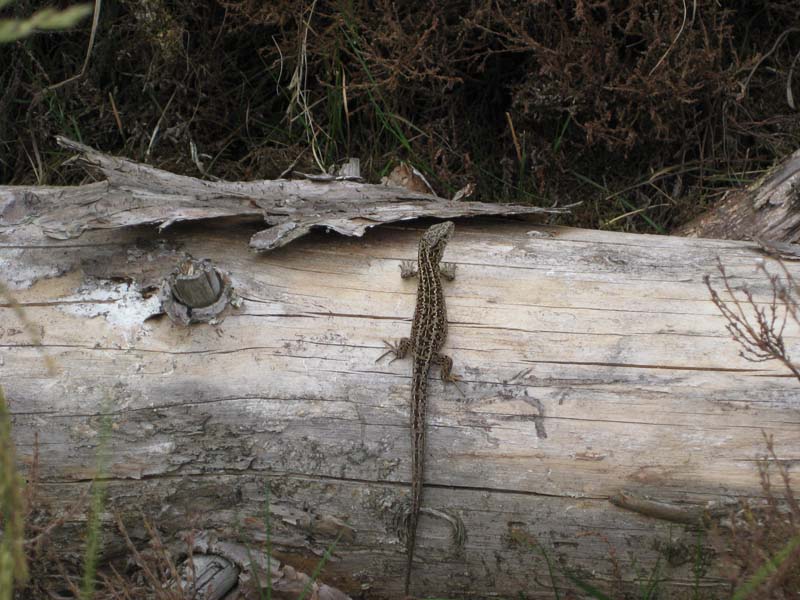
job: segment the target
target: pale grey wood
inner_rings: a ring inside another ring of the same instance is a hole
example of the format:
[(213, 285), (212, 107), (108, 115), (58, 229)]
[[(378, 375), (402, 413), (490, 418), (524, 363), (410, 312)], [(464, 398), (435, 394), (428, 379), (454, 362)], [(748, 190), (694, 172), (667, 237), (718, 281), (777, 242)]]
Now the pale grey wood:
[(746, 189), (728, 191), (724, 197), (709, 210), (675, 231), (675, 235), (725, 239), (754, 240), (760, 238), (771, 242), (796, 243), (800, 238), (800, 212), (798, 208), (800, 201), (800, 149), (777, 165), (755, 183)]
[(305, 235), (315, 228), (358, 237), (375, 225), (424, 217), (452, 218), (462, 216), (532, 214), (564, 214), (570, 207), (554, 208), (453, 201), (395, 186), (368, 184), (325, 175), (306, 180), (268, 180), (248, 182), (206, 181), (168, 172), (123, 158), (110, 156), (67, 138), (57, 137), (58, 144), (79, 154), (73, 159), (104, 178), (103, 182), (74, 187), (0, 186), (0, 230), (14, 230), (18, 240), (46, 237), (57, 239), (78, 238), (87, 231), (125, 228), (140, 225), (156, 225), (162, 230), (177, 223), (212, 219), (251, 220), (272, 226), (252, 234), (249, 246), (258, 251), (274, 250)]
[[(19, 241), (13, 232), (0, 232), (0, 273), (43, 338), (43, 349), (33, 347), (9, 305), (0, 308), (0, 381), (9, 396), (20, 460), (29, 463), (39, 433), (41, 500), (57, 512), (70, 505), (94, 474), (104, 412), (111, 417), (108, 503), (134, 528), (145, 512), (170, 536), (194, 528), (230, 543), (245, 539), (258, 551), (264, 539), (265, 488), (269, 485), (274, 549), (282, 562), (308, 574), (339, 533), (341, 537), (321, 582), (355, 596), (400, 598), (405, 553), (398, 524), (409, 491), (409, 361), (377, 362), (386, 341), (408, 335), (416, 285), (399, 277), (400, 260), (413, 258), (422, 226), (379, 228), (360, 239), (314, 234), (264, 256), (247, 252), (249, 229), (199, 226), (157, 232), (147, 228), (87, 232), (78, 240)], [(752, 243), (622, 234), (501, 222), (459, 223), (444, 258), (458, 265), (456, 281), (446, 284), (450, 332), (446, 347), (464, 395), (435, 379), (431, 384), (426, 482), (414, 574), (414, 592), (442, 598), (494, 594), (552, 598), (545, 560), (529, 546), (537, 539), (555, 559), (598, 583), (611, 579), (610, 547), (615, 549), (627, 579), (657, 564), (657, 543), (694, 545), (697, 537), (682, 526), (617, 508), (607, 500), (621, 489), (694, 508), (708, 502), (760, 496), (756, 459), (765, 453), (762, 431), (774, 435), (776, 451), (789, 464), (800, 459), (797, 383), (774, 363), (753, 364), (740, 358), (701, 279), (708, 273), (718, 287), (717, 256), (738, 285), (749, 284), (759, 301), (769, 298), (769, 286), (755, 266), (761, 255)], [(178, 327), (159, 316), (155, 294), (141, 295), (185, 253), (209, 259), (228, 272), (244, 304), (219, 326)], [(669, 568), (660, 560), (670, 590), (692, 589), (692, 561)], [(67, 551), (82, 539), (83, 521), (71, 521), (57, 538)], [(798, 330), (790, 325), (785, 336), (791, 354), (799, 355)], [(701, 585), (727, 590), (721, 573), (712, 570)], [(58, 371), (49, 374), (43, 354), (54, 360)], [(108, 514), (106, 543), (116, 539)], [(467, 536), (461, 545), (452, 536), (461, 527)], [(800, 266), (786, 265), (797, 278)]]

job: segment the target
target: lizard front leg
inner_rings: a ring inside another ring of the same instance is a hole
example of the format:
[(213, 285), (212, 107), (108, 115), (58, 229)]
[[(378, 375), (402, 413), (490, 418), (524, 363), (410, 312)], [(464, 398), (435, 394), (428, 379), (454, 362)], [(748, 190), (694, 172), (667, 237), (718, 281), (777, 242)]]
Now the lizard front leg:
[(456, 264), (452, 263), (445, 263), (443, 262), (439, 264), (439, 272), (442, 277), (447, 280), (450, 281), (455, 280)]
[[(394, 343), (383, 340), (384, 345), (388, 348), (375, 362), (379, 362), (381, 359), (390, 354), (395, 354), (390, 364), (396, 360), (405, 358), (413, 349), (411, 338), (402, 338), (398, 342)], [(401, 278), (406, 279), (418, 276), (418, 265), (417, 261), (405, 260), (400, 262)]]
[(401, 278), (406, 279), (418, 276), (418, 262), (409, 260), (405, 260), (400, 263), (401, 274)]
[[(418, 263), (415, 261), (405, 260), (400, 262), (401, 278), (406, 279), (418, 276)], [(445, 262), (439, 264), (439, 272), (442, 277), (449, 281), (454, 280), (457, 265), (453, 263), (443, 263)]]
[(395, 343), (388, 342), (387, 340), (383, 340), (383, 342), (388, 349), (374, 362), (379, 362), (381, 359), (390, 354), (395, 354), (389, 364), (398, 359), (403, 359), (413, 350), (411, 338), (403, 338)]

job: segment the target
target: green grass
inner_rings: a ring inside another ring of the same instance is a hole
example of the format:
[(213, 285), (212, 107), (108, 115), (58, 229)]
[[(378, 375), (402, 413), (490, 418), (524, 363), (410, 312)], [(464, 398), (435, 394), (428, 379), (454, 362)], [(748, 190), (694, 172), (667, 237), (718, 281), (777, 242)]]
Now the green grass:
[[(51, 7), (40, 10), (29, 17), (22, 19), (0, 19), (0, 43), (8, 43), (23, 39), (34, 34), (38, 31), (46, 30), (53, 31), (69, 29), (93, 12), (92, 4), (73, 5), (63, 10), (58, 10)], [(12, 3), (12, 0), (0, 0), (0, 9)]]
[(572, 175), (577, 179), (593, 187), (605, 195), (604, 201), (616, 200), (628, 212), (610, 219), (606, 220), (606, 226), (612, 224), (621, 218), (637, 214), (655, 231), (660, 234), (666, 234), (667, 230), (661, 225), (657, 223), (644, 212), (649, 207), (641, 208), (637, 208), (625, 198), (624, 194), (635, 187), (639, 187), (642, 183), (636, 185), (613, 193), (604, 185), (600, 184), (576, 171), (571, 171)]
[(317, 564), (313, 572), (311, 577), (304, 587), (298, 599), (299, 600), (304, 600), (306, 596), (317, 579), (322, 569), (330, 558), (337, 544), (340, 540), (342, 535), (342, 531), (340, 531), (324, 553), (323, 556)]
[[(371, 85), (365, 88), (369, 102), (380, 126), (380, 132), (388, 135), (388, 147), (399, 146), (406, 154), (410, 163), (428, 177), (435, 177), (435, 171), (432, 166), (415, 152), (411, 141), (404, 130), (412, 130), (417, 136), (428, 137), (427, 133), (409, 121), (387, 109), (388, 104), (383, 96), (377, 83), (361, 50), (362, 40), (360, 35), (356, 29), (352, 18), (345, 11), (342, 15), (344, 25), (340, 28), (349, 49)], [(384, 166), (383, 171), (388, 171), (391, 161)], [(372, 137), (376, 140), (381, 139), (379, 134)], [(449, 188), (449, 192), (456, 191)]]
[(790, 560), (792, 552), (800, 546), (800, 535), (796, 535), (787, 542), (774, 556), (769, 559), (741, 586), (734, 593), (731, 600), (745, 600), (751, 598), (756, 598), (752, 594), (757, 591), (760, 585), (765, 582), (768, 578), (779, 570), (782, 564)]
[(101, 516), (105, 508), (108, 466), (109, 462), (108, 445), (111, 429), (111, 418), (108, 410), (104, 410), (101, 419), (97, 449), (95, 474), (92, 486), (89, 520), (87, 526), (86, 546), (84, 553), (84, 562), (80, 593), (80, 600), (91, 600), (95, 594), (97, 565), (102, 543)]
[(24, 481), (16, 470), (14, 446), (11, 436), (11, 421), (2, 387), (0, 387), (0, 512), (3, 534), (0, 538), (0, 600), (11, 600), (15, 586), (23, 586), (29, 577), (24, 549), (24, 522), (26, 514), (25, 500), (23, 495)]
[[(268, 481), (265, 485), (264, 516), (265, 538), (266, 580), (263, 585), (258, 574), (259, 569), (253, 557), (249, 544), (245, 544), (245, 549), (253, 579), (258, 590), (259, 600), (272, 600), (272, 573), (271, 569), (272, 565), (272, 535), (270, 501), (270, 485)], [(326, 549), (298, 598), (298, 600), (303, 600), (311, 590), (319, 575), (331, 556), (343, 533), (341, 530), (336, 537)], [(244, 537), (240, 522), (237, 516), (237, 531), (240, 537)]]
[[(28, 571), (24, 545), (25, 537), (25, 520), (27, 513), (24, 493), (26, 486), (23, 478), (16, 470), (14, 446), (11, 434), (11, 422), (3, 390), (0, 386), (0, 511), (3, 533), (0, 539), (0, 600), (11, 600), (14, 589), (22, 589), (28, 581)], [(87, 528), (86, 545), (80, 595), (80, 600), (92, 600), (96, 585), (96, 569), (102, 541), (100, 518), (105, 506), (105, 485), (102, 475), (107, 471), (107, 456), (106, 447), (111, 428), (110, 417), (104, 416), (100, 428), (95, 479), (92, 485), (91, 510)]]
[(271, 520), (270, 497), (270, 485), (268, 480), (265, 485), (264, 517), (265, 527), (265, 553), (267, 566), (268, 582), (266, 593), (266, 600), (271, 600), (272, 593), (271, 582), (271, 556), (272, 552), (271, 535)]
[(572, 114), (567, 114), (563, 124), (560, 128), (557, 136), (552, 145), (553, 153), (557, 153), (560, 148), (566, 132), (568, 127), (572, 120)]
[[(579, 574), (577, 570), (561, 564), (553, 560), (545, 547), (537, 540), (520, 535), (514, 539), (542, 557), (547, 567), (553, 597), (558, 600), (563, 596), (558, 583), (559, 576), (562, 581), (568, 582), (574, 586), (574, 590), (569, 590), (568, 596), (572, 597), (573, 592), (578, 591), (595, 600), (616, 600), (620, 597), (598, 587)], [(625, 598), (635, 598), (639, 600), (655, 600), (662, 597), (664, 579), (662, 575), (661, 556), (654, 565), (643, 573), (638, 573), (632, 584), (636, 586), (637, 591), (635, 596), (626, 595)], [(698, 535), (697, 549), (693, 571), (695, 575), (695, 582), (692, 592), (692, 600), (698, 600), (702, 598), (699, 586), (703, 563), (702, 542), (703, 536), (701, 531)], [(621, 578), (614, 583), (621, 587), (626, 584)], [(609, 556), (609, 560), (617, 564), (612, 552)], [(633, 572), (638, 571), (632, 563)], [(743, 600), (747, 597), (743, 597), (736, 600)]]

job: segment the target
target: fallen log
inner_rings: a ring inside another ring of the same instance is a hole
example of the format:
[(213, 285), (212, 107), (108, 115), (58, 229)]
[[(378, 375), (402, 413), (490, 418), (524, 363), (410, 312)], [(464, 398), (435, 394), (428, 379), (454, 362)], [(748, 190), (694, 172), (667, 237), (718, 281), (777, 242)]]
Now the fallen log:
[(755, 183), (748, 187), (727, 192), (722, 199), (707, 211), (673, 231), (674, 235), (723, 239), (754, 240), (783, 243), (796, 243), (800, 237), (800, 154), (800, 149), (771, 169)]
[[(260, 226), (197, 222), (157, 231), (151, 227), (87, 230), (78, 238), (25, 237), (33, 230), (17, 225), (0, 228), (0, 275), (24, 315), (24, 323), (7, 297), (0, 307), (0, 383), (8, 395), (20, 464), (28, 469), (38, 446), (38, 502), (53, 515), (68, 515), (52, 539), (64, 556), (80, 556), (86, 514), (69, 512), (96, 475), (99, 454), (109, 456), (100, 473), (107, 482), (107, 511), (103, 513), (105, 559), (124, 551), (113, 515), (125, 523), (135, 543), (144, 543), (143, 514), (168, 542), (190, 532), (241, 568), (244, 545), (260, 553), (266, 536), (265, 506), (269, 507), (273, 554), (283, 568), (310, 573), (327, 548), (339, 540), (319, 579), (348, 594), (372, 598), (401, 598), (405, 552), (401, 525), (409, 489), (409, 362), (376, 363), (387, 341), (408, 335), (416, 283), (399, 279), (399, 261), (413, 258), (422, 225), (384, 226), (355, 239), (315, 232), (267, 254), (249, 253), (247, 241)], [(458, 222), (444, 259), (458, 264), (457, 280), (446, 284), (450, 332), (445, 351), (452, 356), (461, 392), (433, 378), (430, 387), (426, 481), (413, 576), (416, 595), (482, 597), (492, 594), (548, 598), (566, 581), (557, 569), (552, 582), (543, 554), (599, 586), (620, 574), (629, 584), (659, 563), (667, 592), (698, 585), (712, 594), (729, 588), (722, 569), (712, 564), (697, 585), (692, 551), (686, 561), (664, 561), (664, 547), (699, 544), (691, 524), (707, 503), (761, 497), (756, 459), (764, 453), (763, 431), (772, 435), (783, 460), (798, 461), (797, 383), (777, 362), (753, 363), (741, 358), (702, 279), (708, 274), (719, 289), (718, 258), (736, 286), (746, 284), (760, 303), (772, 298), (772, 288), (755, 263), (775, 264), (749, 243), (625, 234), (483, 220)], [(181, 325), (163, 316), (156, 287), (187, 256), (206, 259), (227, 275), (239, 300), (220, 324)], [(783, 335), (790, 352), (798, 349), (798, 328), (790, 322)], [(671, 519), (676, 507), (692, 517)], [(797, 278), (800, 266), (785, 266)]]

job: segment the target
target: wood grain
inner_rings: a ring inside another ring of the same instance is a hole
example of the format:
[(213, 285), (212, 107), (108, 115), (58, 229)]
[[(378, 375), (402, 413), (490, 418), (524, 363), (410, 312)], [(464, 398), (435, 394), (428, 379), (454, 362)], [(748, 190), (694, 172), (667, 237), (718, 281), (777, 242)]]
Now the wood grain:
[[(9, 398), (20, 459), (29, 463), (39, 433), (42, 499), (54, 512), (64, 511), (93, 477), (103, 412), (111, 414), (109, 507), (134, 527), (144, 513), (169, 535), (194, 528), (228, 539), (264, 540), (264, 486), (270, 485), (274, 543), (278, 558), (308, 571), (340, 530), (345, 533), (322, 577), (327, 584), (370, 598), (401, 597), (404, 550), (397, 521), (410, 486), (408, 402), (411, 371), (407, 362), (376, 363), (384, 342), (407, 334), (414, 306), (415, 284), (399, 278), (399, 262), (414, 256), (423, 224), (370, 231), (362, 240), (315, 233), (264, 256), (247, 251), (248, 228), (177, 226), (158, 238), (151, 229), (89, 232), (77, 240), (26, 242), (0, 230), (0, 274), (42, 337), (43, 348), (34, 347), (7, 302), (0, 307), (0, 380)], [(718, 288), (717, 256), (738, 285), (747, 284), (761, 302), (769, 298), (769, 285), (754, 265), (762, 256), (748, 243), (622, 234), (530, 225), (522, 222), (460, 222), (443, 258), (457, 264), (459, 277), (446, 287), (450, 327), (446, 346), (465, 397), (435, 378), (430, 385), (425, 504), (417, 541), (416, 587), (437, 596), (471, 597), (522, 592), (533, 598), (553, 597), (545, 562), (527, 543), (537, 539), (553, 557), (598, 583), (611, 579), (610, 547), (615, 549), (627, 578), (656, 564), (655, 541), (697, 543), (682, 527), (615, 507), (607, 499), (623, 487), (668, 502), (697, 506), (708, 501), (761, 495), (755, 461), (765, 453), (762, 431), (772, 435), (781, 459), (800, 461), (798, 385), (778, 364), (745, 362), (730, 338), (702, 280), (708, 273)], [(188, 252), (229, 272), (244, 305), (218, 326), (180, 327), (157, 315), (158, 305), (141, 294)], [(692, 562), (662, 572), (675, 592), (693, 586)], [(83, 516), (69, 522), (58, 542), (74, 552)], [(800, 350), (797, 328), (788, 328), (785, 338), (793, 356)], [(702, 586), (725, 588), (719, 572), (711, 570)], [(451, 538), (457, 524), (467, 532), (463, 548)], [(57, 373), (47, 373), (43, 353), (55, 360)], [(116, 544), (109, 513), (106, 541)]]
[(217, 221), (261, 223), (268, 227), (254, 232), (247, 243), (253, 250), (265, 252), (284, 246), (314, 230), (333, 231), (342, 235), (360, 237), (368, 229), (377, 225), (424, 217), (447, 218), (483, 215), (555, 215), (568, 213), (570, 206), (544, 208), (539, 206), (458, 201), (413, 191), (395, 184), (379, 185), (322, 175), (290, 180), (283, 179), (232, 182), (203, 180), (169, 172), (124, 158), (111, 156), (69, 139), (57, 136), (59, 146), (77, 153), (73, 160), (102, 181), (78, 186), (0, 186), (0, 229), (14, 229), (17, 238), (74, 239), (89, 231), (114, 230), (146, 225), (156, 226), (162, 230), (180, 223)]
[(730, 190), (708, 210), (675, 230), (672, 234), (696, 237), (745, 240), (760, 239), (781, 243), (797, 243), (800, 236), (800, 213), (797, 209), (800, 198), (800, 149), (770, 169), (754, 183), (746, 188)]

